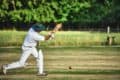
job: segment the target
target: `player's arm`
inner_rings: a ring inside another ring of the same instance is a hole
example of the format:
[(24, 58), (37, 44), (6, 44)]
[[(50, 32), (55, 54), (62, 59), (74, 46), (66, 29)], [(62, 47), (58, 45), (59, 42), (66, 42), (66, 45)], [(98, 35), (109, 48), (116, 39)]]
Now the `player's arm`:
[(49, 40), (50, 39), (53, 34), (54, 36), (54, 32), (52, 31), (47, 35), (45, 36), (45, 40)]
[(61, 22), (60, 24), (59, 22), (58, 25), (57, 23), (55, 27), (46, 37), (45, 35), (45, 40), (49, 40), (52, 35), (54, 35), (54, 33), (58, 31), (62, 26)]
[(54, 32), (49, 32), (48, 35), (42, 36), (44, 35), (34, 34), (33, 37), (35, 41), (42, 41), (49, 40), (52, 36), (53, 34), (54, 36)]
[(40, 41), (41, 40), (45, 41), (43, 40), (49, 40), (50, 39), (53, 34), (54, 36), (54, 33), (58, 31), (62, 26), (62, 24), (58, 23), (60, 24), (57, 24), (53, 30), (49, 33), (47, 33), (49, 34), (45, 36), (41, 36), (37, 35), (35, 40)]

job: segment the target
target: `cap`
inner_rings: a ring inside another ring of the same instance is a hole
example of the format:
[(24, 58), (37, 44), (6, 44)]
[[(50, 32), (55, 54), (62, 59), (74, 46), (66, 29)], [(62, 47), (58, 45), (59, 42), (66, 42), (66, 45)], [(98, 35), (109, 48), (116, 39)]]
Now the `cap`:
[(36, 31), (41, 31), (45, 30), (45, 26), (42, 24), (36, 23), (38, 24), (35, 24), (31, 27)]

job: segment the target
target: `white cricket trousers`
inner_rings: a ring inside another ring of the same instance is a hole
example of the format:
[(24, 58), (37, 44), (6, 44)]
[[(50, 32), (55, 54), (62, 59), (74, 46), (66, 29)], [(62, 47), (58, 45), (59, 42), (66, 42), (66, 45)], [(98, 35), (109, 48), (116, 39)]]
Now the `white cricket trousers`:
[(27, 47), (22, 47), (22, 54), (20, 60), (16, 62), (9, 64), (5, 67), (7, 70), (12, 69), (23, 67), (25, 66), (26, 61), (31, 54), (36, 58), (38, 70), (38, 73), (42, 74), (43, 72), (43, 54), (41, 50), (37, 51), (38, 50), (34, 47), (31, 48)]

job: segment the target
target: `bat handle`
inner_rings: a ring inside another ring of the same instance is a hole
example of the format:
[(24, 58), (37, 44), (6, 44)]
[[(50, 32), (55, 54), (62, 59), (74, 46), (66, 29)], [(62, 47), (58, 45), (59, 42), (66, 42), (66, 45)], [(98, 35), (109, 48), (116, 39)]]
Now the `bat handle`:
[(54, 34), (56, 32), (54, 30), (49, 33), (50, 34)]

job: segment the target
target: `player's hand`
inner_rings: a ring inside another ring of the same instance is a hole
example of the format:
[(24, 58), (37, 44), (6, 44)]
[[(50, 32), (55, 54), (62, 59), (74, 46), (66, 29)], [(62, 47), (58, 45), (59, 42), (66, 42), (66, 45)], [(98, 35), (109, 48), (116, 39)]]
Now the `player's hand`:
[(50, 38), (48, 39), (51, 40), (55, 38), (55, 37), (54, 33), (52, 33)]
[(55, 39), (53, 38), (55, 38), (54, 32), (51, 36), (51, 38)]

